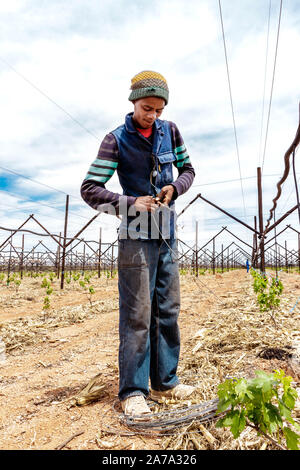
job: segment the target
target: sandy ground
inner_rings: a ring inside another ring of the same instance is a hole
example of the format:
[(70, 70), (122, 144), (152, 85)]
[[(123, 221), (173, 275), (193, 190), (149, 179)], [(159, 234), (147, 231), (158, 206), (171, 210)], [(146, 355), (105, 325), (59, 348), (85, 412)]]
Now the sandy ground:
[[(57, 449), (73, 436), (63, 449), (161, 449), (163, 445), (163, 436), (151, 437), (137, 434), (130, 436), (121, 434), (127, 429), (119, 421), (120, 406), (117, 399), (118, 387), (118, 300), (117, 279), (96, 278), (90, 279), (95, 291), (90, 301), (77, 282), (70, 282), (61, 293), (57, 279), (53, 283), (54, 292), (50, 295), (51, 306), (49, 312), (42, 312), (45, 289), (41, 287), (42, 278), (25, 277), (18, 289), (12, 282), (8, 287), (3, 280), (0, 286), (0, 335), (6, 343), (6, 358), (0, 365), (0, 449)], [(233, 300), (237, 313), (241, 302), (247, 303), (251, 285), (251, 277), (243, 270), (215, 275), (207, 274), (196, 279), (189, 275), (181, 276), (181, 292), (182, 306), (179, 320), (182, 340), (181, 359), (182, 364), (191, 347), (191, 340), (207, 321), (209, 314), (212, 318), (220, 314), (220, 301)], [(84, 387), (99, 372), (105, 386), (104, 396), (97, 401), (86, 406), (69, 406), (69, 399)], [(290, 373), (286, 360), (265, 360), (253, 354), (240, 361), (243, 351), (231, 349), (232, 360), (238, 361), (247, 373), (259, 367), (271, 371), (279, 366)], [(300, 275), (282, 273), (282, 280), (285, 286), (285, 310), (291, 309), (300, 295)], [(297, 304), (293, 311), (295, 322), (295, 336), (299, 330), (299, 312)], [(191, 371), (189, 377), (194, 384), (200, 379)], [(107, 428), (114, 429), (116, 433), (108, 433)], [(272, 330), (271, 319), (266, 328)], [(222, 441), (222, 430), (217, 438)], [(221, 378), (215, 377), (216, 383)]]

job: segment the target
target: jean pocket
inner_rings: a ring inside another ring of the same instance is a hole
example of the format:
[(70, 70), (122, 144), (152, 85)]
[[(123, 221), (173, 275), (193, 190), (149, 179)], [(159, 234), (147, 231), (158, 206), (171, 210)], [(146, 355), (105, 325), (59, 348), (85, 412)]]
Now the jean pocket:
[(118, 260), (118, 265), (119, 269), (126, 268), (126, 269), (135, 268), (139, 268), (144, 267), (148, 265), (147, 259), (148, 249), (147, 243), (140, 240), (135, 240), (128, 239), (124, 240), (119, 240), (118, 249), (119, 249)]

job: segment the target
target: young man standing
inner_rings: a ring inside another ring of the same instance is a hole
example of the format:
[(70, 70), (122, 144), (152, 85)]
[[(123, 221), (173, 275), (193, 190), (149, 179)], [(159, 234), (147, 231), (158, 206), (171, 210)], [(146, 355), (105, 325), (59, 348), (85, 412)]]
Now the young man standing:
[[(194, 392), (194, 387), (180, 383), (176, 373), (179, 358), (180, 338), (177, 320), (180, 307), (180, 292), (174, 210), (174, 200), (189, 189), (194, 179), (195, 174), (182, 138), (176, 125), (172, 122), (159, 119), (169, 98), (169, 90), (166, 80), (161, 74), (151, 71), (143, 71), (133, 77), (129, 99), (134, 104), (134, 112), (127, 115), (124, 124), (106, 135), (100, 146), (97, 158), (90, 167), (81, 187), (81, 196), (94, 209), (122, 215), (122, 222), (119, 228), (118, 276), (119, 298), (119, 397), (124, 413), (133, 416), (151, 413), (145, 399), (149, 394), (154, 401), (166, 396), (184, 400)], [(104, 187), (116, 169), (124, 195), (111, 192)], [(173, 165), (178, 169), (178, 178), (173, 181)], [(149, 377), (152, 385), (149, 392)]]

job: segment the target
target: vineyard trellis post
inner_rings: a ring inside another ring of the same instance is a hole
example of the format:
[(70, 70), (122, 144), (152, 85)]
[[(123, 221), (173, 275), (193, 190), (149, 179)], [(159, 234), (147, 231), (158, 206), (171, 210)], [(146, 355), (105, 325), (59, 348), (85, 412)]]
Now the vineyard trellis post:
[(12, 242), (11, 244), (13, 237), (12, 235), (9, 243), (10, 245), (9, 256), (8, 271), (7, 278), (7, 282), (8, 284), (10, 280), (10, 276), (11, 260)]
[(102, 229), (100, 226), (99, 237), (99, 245), (98, 262), (98, 278), (100, 278), (101, 274), (101, 252), (102, 246), (101, 248), (102, 240)]
[(255, 232), (253, 235), (253, 246), (252, 255), (252, 259), (251, 263), (254, 268), (256, 268), (257, 267), (256, 262), (256, 257), (255, 255), (257, 251), (257, 218), (258, 217), (254, 216), (254, 224)]
[(259, 234), (260, 242), (260, 270), (263, 274), (265, 271), (265, 264), (264, 243), (264, 235), (263, 214), (262, 189), (261, 173), (261, 169), (259, 166), (257, 169), (257, 177), (258, 199), (258, 206), (259, 224), (259, 228), (260, 236)]
[(22, 252), (21, 250), (20, 266), (20, 276), (22, 280), (23, 278), (23, 268), (24, 252), (24, 234), (22, 234), (22, 246), (21, 248)]
[(214, 237), (213, 240), (213, 274), (215, 274), (215, 238), (217, 237)]
[(196, 277), (198, 277), (198, 221), (196, 221), (196, 253), (195, 251), (196, 257)]
[(73, 257), (72, 244), (71, 242), (70, 249), (70, 260), (69, 273), (70, 279), (72, 275), (73, 263)]
[(114, 261), (114, 245), (112, 245), (112, 249), (111, 264), (111, 278), (113, 277), (113, 273)]
[(83, 249), (83, 253), (82, 268), (82, 274), (84, 274), (85, 270), (85, 266), (86, 250), (86, 245), (84, 242)]
[(59, 280), (60, 274), (60, 254), (61, 238), (61, 233), (60, 231), (59, 238), (59, 243), (57, 247), (57, 259), (56, 263), (57, 273), (57, 277)]
[(221, 264), (222, 274), (224, 271), (224, 262), (223, 247), (223, 243), (221, 246)]
[(298, 232), (298, 271), (300, 274), (300, 235)]
[(65, 217), (64, 229), (63, 248), (62, 259), (61, 278), (61, 283), (60, 288), (63, 289), (64, 285), (64, 280), (65, 260), (65, 255), (67, 243), (67, 231), (68, 215), (69, 199), (69, 195), (66, 195)]

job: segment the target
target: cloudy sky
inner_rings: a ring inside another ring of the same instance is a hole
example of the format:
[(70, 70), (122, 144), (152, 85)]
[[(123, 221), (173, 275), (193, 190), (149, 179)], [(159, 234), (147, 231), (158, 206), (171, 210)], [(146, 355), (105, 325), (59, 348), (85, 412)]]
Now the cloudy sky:
[[(225, 0), (221, 2), (236, 131), (235, 138), (218, 0), (88, 0), (11, 0), (0, 4), (1, 27), (0, 54), (1, 145), (0, 156), (0, 226), (16, 229), (32, 213), (50, 232), (63, 232), (65, 197), (70, 194), (69, 236), (75, 234), (96, 212), (80, 199), (80, 186), (105, 134), (122, 123), (127, 112), (132, 111), (132, 104), (128, 101), (130, 82), (133, 75), (144, 69), (156, 70), (166, 77), (170, 90), (170, 101), (162, 117), (177, 123), (186, 144), (197, 175), (192, 188), (176, 202), (178, 213), (199, 193), (252, 226), (257, 210), (256, 168), (262, 165), (264, 214), (266, 219), (276, 193), (276, 184), (284, 170), (283, 157), (295, 136), (299, 119), (300, 63), (297, 58), (300, 47), (300, 10), (298, 0), (283, 0), (277, 54), (276, 49), (281, 0)], [(188, 243), (194, 243), (196, 220), (199, 226), (199, 243), (203, 244), (224, 226), (251, 244), (252, 233), (199, 199), (179, 220), (179, 236)], [(101, 226), (105, 242), (115, 239), (119, 220), (107, 215), (102, 215), (83, 233), (87, 240), (97, 240)], [(277, 218), (296, 203), (292, 172), (284, 186), (276, 214)], [(287, 240), (289, 247), (296, 246), (296, 232), (286, 231), (283, 240)], [(279, 228), (284, 228), (288, 222), (299, 230), (298, 216), (295, 211)], [(107, 184), (108, 189), (121, 193), (116, 174)], [(26, 243), (30, 246), (40, 238), (26, 234)], [(10, 232), (0, 231), (0, 245)], [(41, 231), (33, 221), (25, 227)], [(228, 235), (219, 241), (225, 244), (233, 239)], [(15, 244), (20, 243), (21, 235), (15, 235)], [(43, 242), (53, 247), (49, 239)]]

